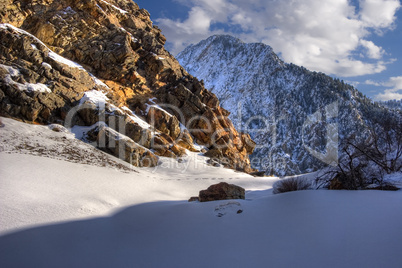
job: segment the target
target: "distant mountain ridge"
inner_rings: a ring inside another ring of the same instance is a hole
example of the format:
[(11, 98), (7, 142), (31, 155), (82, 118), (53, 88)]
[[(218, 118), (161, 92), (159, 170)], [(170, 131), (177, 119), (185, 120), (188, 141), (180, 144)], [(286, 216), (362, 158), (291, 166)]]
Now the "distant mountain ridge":
[(390, 109), (397, 109), (402, 110), (402, 100), (391, 100), (382, 102), (379, 103), (386, 107)]
[[(177, 57), (181, 65), (191, 74), (203, 80), (207, 88), (217, 95), (223, 107), (232, 113), (230, 117), (237, 128), (249, 133), (256, 142), (257, 146), (252, 156), (254, 167), (264, 170), (269, 174), (284, 175), (298, 174), (317, 170), (331, 164), (319, 157), (328, 153), (328, 129), (336, 130), (336, 137), (331, 138), (332, 148), (337, 148), (343, 139), (352, 135), (363, 138), (369, 126), (385, 116), (391, 116), (390, 111), (366, 97), (352, 86), (324, 74), (310, 71), (302, 67), (286, 63), (279, 59), (270, 46), (260, 43), (245, 43), (238, 39), (227, 35), (216, 35), (184, 49)], [(333, 107), (333, 111), (328, 111), (328, 107)], [(333, 152), (334, 157), (339, 152)]]

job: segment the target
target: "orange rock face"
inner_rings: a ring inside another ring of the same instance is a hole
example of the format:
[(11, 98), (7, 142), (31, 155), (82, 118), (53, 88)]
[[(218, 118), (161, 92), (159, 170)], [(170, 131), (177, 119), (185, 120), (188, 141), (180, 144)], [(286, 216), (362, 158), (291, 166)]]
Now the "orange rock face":
[[(20, 29), (4, 24), (0, 27), (0, 37), (3, 44), (0, 48), (0, 114), (32, 122), (42, 123), (65, 122), (70, 111), (76, 108), (85, 92), (93, 90), (102, 91), (106, 96), (107, 107), (100, 107), (98, 102), (80, 111), (72, 120), (73, 124), (91, 125), (98, 121), (106, 121), (110, 128), (128, 137), (135, 143), (146, 148), (155, 150), (156, 155), (170, 157), (178, 157), (185, 154), (185, 149), (196, 151), (194, 142), (205, 147), (205, 149), (220, 152), (217, 160), (232, 168), (252, 172), (248, 156), (256, 146), (247, 135), (238, 133), (228, 118), (228, 112), (219, 106), (219, 101), (215, 95), (207, 90), (202, 83), (187, 73), (164, 47), (166, 39), (158, 28), (152, 25), (149, 13), (130, 0), (68, 0), (64, 1), (48, 0), (29, 1), (25, 0), (14, 1), (6, 0), (0, 4), (0, 23), (8, 23)], [(45, 84), (42, 91), (29, 90), (29, 85)], [(58, 58), (56, 53), (74, 63), (67, 64)], [(149, 157), (151, 163), (155, 164), (155, 158)], [(152, 152), (147, 150), (148, 157)]]

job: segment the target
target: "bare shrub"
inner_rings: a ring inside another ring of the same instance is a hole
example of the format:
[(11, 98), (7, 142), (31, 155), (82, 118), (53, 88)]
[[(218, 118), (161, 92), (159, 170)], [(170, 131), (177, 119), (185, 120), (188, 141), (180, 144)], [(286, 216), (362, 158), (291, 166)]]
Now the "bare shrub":
[(316, 179), (317, 184), (329, 189), (339, 189), (354, 190), (367, 189), (368, 185), (378, 185), (377, 189), (392, 189), (384, 180), (384, 175), (402, 171), (402, 124), (400, 118), (384, 117), (381, 121), (371, 125), (364, 138), (358, 138), (353, 134), (344, 140), (341, 146), (341, 157), (337, 166)]
[(306, 190), (311, 189), (311, 182), (308, 180), (303, 178), (291, 177), (292, 178), (283, 179), (273, 184), (273, 193), (275, 194), (287, 192), (294, 191)]

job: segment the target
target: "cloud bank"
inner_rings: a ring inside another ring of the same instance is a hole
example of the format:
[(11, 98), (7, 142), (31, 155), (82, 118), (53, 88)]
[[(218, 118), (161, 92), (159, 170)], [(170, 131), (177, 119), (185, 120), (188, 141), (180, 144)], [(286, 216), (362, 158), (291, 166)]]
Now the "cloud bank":
[(371, 85), (388, 88), (383, 91), (383, 93), (380, 93), (375, 96), (376, 101), (377, 100), (386, 101), (395, 99), (397, 100), (402, 99), (402, 76), (396, 76), (398, 77), (393, 77), (389, 78), (389, 80), (385, 82), (377, 82), (369, 80), (365, 81), (366, 84)]
[(176, 54), (190, 44), (196, 43), (212, 35), (225, 33), (234, 35), (247, 42), (262, 42), (271, 46), (287, 62), (291, 62), (315, 70), (342, 77), (348, 77), (378, 73), (385, 70), (387, 63), (384, 59), (386, 51), (369, 39), (373, 34), (380, 35), (386, 31), (394, 29), (397, 11), (401, 6), (400, 0), (361, 0), (357, 1), (339, 0), (295, 0), (291, 1), (271, 0), (175, 0), (181, 4), (187, 5), (190, 9), (186, 20), (174, 20), (162, 18), (156, 20), (157, 24), (162, 28), (170, 43), (172, 53)]

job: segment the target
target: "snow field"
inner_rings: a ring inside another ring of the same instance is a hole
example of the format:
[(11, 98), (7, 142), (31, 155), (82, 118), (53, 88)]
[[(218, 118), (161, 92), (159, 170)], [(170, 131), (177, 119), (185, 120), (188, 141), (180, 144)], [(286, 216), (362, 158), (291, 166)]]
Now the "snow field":
[[(29, 137), (43, 147), (72, 146), (87, 153), (89, 145), (82, 143), (72, 143), (74, 137), (72, 133), (51, 131), (49, 127), (28, 125), (1, 117), (4, 126), (0, 130), (0, 267), (402, 267), (402, 191), (393, 192), (377, 191), (345, 191), (311, 190), (272, 195), (272, 185), (278, 178), (256, 178), (227, 169), (208, 166), (205, 158), (192, 153), (180, 163), (173, 159), (161, 158), (162, 164), (156, 168), (142, 168), (124, 169), (117, 165), (108, 164), (104, 167), (96, 165), (97, 160), (87, 164), (77, 163), (62, 156), (31, 154), (17, 144)], [(199, 191), (222, 180), (246, 188), (246, 200), (228, 200), (202, 203), (186, 201), (189, 197), (197, 195)], [(123, 162), (110, 156), (114, 162), (127, 166)], [(401, 180), (400, 174), (394, 174), (393, 180)], [(10, 139), (17, 132), (20, 139)]]

